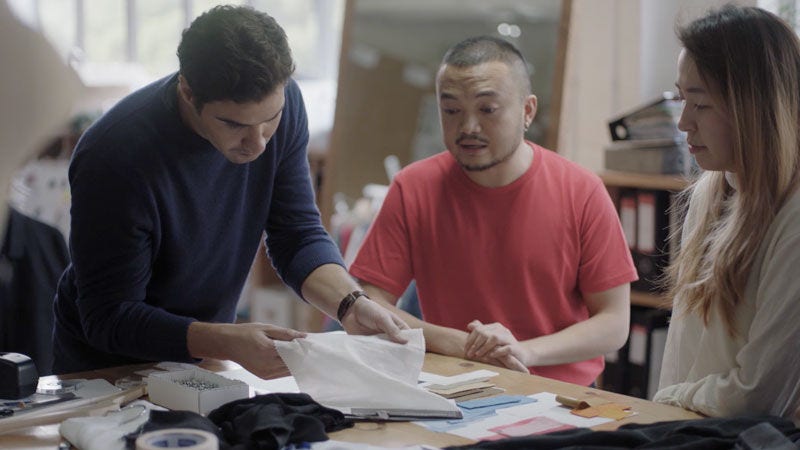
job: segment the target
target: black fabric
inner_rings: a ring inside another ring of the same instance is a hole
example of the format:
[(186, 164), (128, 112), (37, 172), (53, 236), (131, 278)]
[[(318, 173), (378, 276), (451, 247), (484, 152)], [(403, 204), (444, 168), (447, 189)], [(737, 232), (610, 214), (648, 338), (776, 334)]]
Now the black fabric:
[(737, 440), (735, 449), (740, 450), (757, 450), (761, 449), (780, 450), (795, 450), (799, 447), (793, 443), (790, 439), (768, 422), (763, 422), (746, 430), (740, 434)]
[(327, 433), (344, 429), (353, 426), (353, 421), (345, 418), (340, 411), (322, 406), (306, 394), (282, 393), (262, 395), (228, 403), (210, 412), (207, 418), (189, 411), (152, 411), (149, 420), (139, 432), (126, 437), (130, 449), (140, 433), (170, 428), (190, 428), (208, 431), (216, 435), (220, 441), (220, 450), (277, 450), (289, 444), (324, 441), (328, 439)]
[(24, 353), (33, 360), (40, 375), (50, 375), (53, 356), (52, 336), (53, 320), (53, 299), (59, 277), (69, 262), (67, 245), (60, 231), (53, 227), (9, 208), (6, 231), (0, 253), (0, 351)]
[(309, 395), (302, 393), (283, 393), (262, 395), (228, 403), (209, 413), (208, 418), (219, 426), (226, 442), (230, 444), (232, 449), (278, 449), (288, 444), (293, 443), (327, 441), (327, 433), (344, 429), (353, 426), (353, 421), (345, 418), (340, 411), (325, 407), (314, 401)]
[(712, 418), (684, 421), (674, 421), (643, 425), (637, 424), (624, 425), (615, 431), (594, 431), (583, 428), (573, 429), (545, 435), (518, 437), (492, 441), (483, 441), (470, 445), (446, 447), (450, 450), (485, 449), (535, 449), (539, 450), (558, 449), (601, 449), (605, 450), (638, 448), (657, 449), (702, 450), (745, 448), (754, 448), (742, 445), (743, 441), (739, 435), (752, 428), (766, 423), (791, 442), (795, 443), (800, 442), (800, 431), (790, 420), (773, 416), (751, 416), (732, 418)]

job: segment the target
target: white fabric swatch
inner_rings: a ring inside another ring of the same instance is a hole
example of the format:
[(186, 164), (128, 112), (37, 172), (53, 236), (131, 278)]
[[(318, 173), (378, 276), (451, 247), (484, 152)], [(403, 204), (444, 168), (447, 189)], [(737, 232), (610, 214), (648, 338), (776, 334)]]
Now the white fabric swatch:
[(387, 409), (406, 409), (436, 411), (458, 411), (456, 403), (420, 388), (417, 382), (424, 361), (425, 345), (421, 329), (401, 331), (409, 343), (403, 345), (390, 341), (386, 335), (363, 336), (349, 335), (342, 332), (320, 333), (309, 333), (307, 337), (288, 341), (275, 341), (278, 352), (290, 370), (302, 392), (307, 393), (319, 403), (349, 413), (352, 408)]
[(124, 436), (135, 431), (147, 421), (151, 410), (163, 410), (165, 409), (144, 400), (138, 400), (120, 410), (99, 417), (95, 416), (77, 417), (67, 419), (60, 424), (59, 431), (61, 435), (73, 445), (84, 450), (124, 450), (126, 445)]

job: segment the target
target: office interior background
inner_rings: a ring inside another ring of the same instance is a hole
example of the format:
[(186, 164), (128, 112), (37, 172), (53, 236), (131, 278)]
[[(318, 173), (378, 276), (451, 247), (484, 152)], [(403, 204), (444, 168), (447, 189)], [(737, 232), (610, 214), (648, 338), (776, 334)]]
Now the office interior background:
[[(4, 201), (1, 229), (5, 252), (10, 247), (7, 204), (54, 229), (67, 243), (69, 197), (65, 179), (69, 153), (81, 130), (123, 96), (177, 69), (176, 49), (182, 31), (198, 14), (219, 3), (247, 4), (273, 15), (286, 31), (297, 64), (296, 76), (307, 104), (311, 137), (309, 155), (323, 220), (341, 246), (346, 259), (351, 258), (359, 230), (364, 231), (392, 174), (401, 166), (442, 150), (433, 82), (439, 62), (447, 47), (470, 35), (495, 34), (516, 43), (528, 59), (540, 109), (527, 137), (596, 172), (604, 170), (604, 148), (609, 145), (608, 121), (675, 88), (675, 62), (680, 49), (674, 34), (675, 23), (684, 23), (725, 2), (714, 0), (245, 0), (225, 2), (205, 0), (0, 0), (0, 200)], [(265, 321), (312, 331), (325, 329), (326, 321), (282, 287), (261, 251), (242, 296), (240, 320)], [(47, 354), (47, 299), (55, 285), (54, 275), (67, 258), (62, 249), (50, 252), (58, 261), (41, 263), (48, 266), (39, 307), (13, 305), (8, 294), (2, 302), (2, 349)], [(762, 6), (797, 24), (796, 0), (741, 0), (734, 3)], [(14, 273), (6, 256), (0, 263), (0, 281), (11, 284)], [(31, 330), (10, 326), (27, 313)], [(341, 228), (349, 225), (347, 243), (342, 242)], [(25, 346), (15, 346), (24, 334)]]

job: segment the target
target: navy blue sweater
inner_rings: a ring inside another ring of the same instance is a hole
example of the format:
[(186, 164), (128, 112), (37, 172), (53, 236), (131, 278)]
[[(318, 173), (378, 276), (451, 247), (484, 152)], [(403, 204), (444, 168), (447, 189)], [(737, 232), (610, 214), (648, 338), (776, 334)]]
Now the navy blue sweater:
[(190, 361), (185, 338), (191, 321), (233, 322), (236, 305), (264, 231), (270, 259), (285, 283), (299, 293), (302, 283), (314, 269), (325, 263), (343, 264), (339, 251), (321, 225), (311, 183), (306, 152), (308, 138), (307, 119), (300, 91), (292, 80), (285, 89), (286, 102), (279, 127), (259, 159), (246, 164), (232, 164), (208, 142), (182, 123), (177, 107), (176, 75), (169, 76), (126, 97), (93, 125), (79, 141), (69, 171), (72, 196), (70, 250), (72, 262), (61, 277), (55, 301), (54, 373), (64, 373), (146, 361)]

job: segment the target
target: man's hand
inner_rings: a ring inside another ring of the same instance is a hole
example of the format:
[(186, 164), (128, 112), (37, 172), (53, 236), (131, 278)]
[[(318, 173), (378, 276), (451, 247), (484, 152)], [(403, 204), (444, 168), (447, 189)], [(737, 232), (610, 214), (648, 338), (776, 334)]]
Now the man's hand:
[(526, 365), (529, 359), (528, 351), (522, 346), (508, 329), (500, 323), (484, 324), (477, 319), (467, 325), (470, 332), (465, 345), (465, 353), (467, 358), (492, 363), (496, 365), (502, 365), (510, 369), (524, 372), (528, 372)]
[(190, 352), (193, 357), (200, 358), (208, 357), (224, 360), (231, 360), (237, 363), (250, 372), (262, 378), (267, 379), (290, 375), (288, 368), (280, 357), (273, 341), (277, 340), (284, 341), (305, 337), (306, 333), (295, 330), (261, 323), (224, 324), (195, 322), (190, 325), (187, 337)]
[(278, 353), (273, 340), (288, 341), (298, 338), (306, 337), (306, 333), (273, 325), (257, 323), (245, 323), (233, 325), (238, 328), (237, 345), (231, 348), (232, 352), (232, 359), (250, 372), (262, 378), (272, 378), (289, 375), (289, 370)]
[(362, 335), (367, 335), (385, 333), (393, 341), (404, 345), (408, 341), (400, 333), (401, 330), (409, 329), (409, 326), (395, 314), (362, 295), (352, 305), (342, 321), (342, 326), (349, 334)]
[(501, 356), (484, 358), (474, 358), (474, 360), (520, 372), (526, 373), (530, 373), (527, 367), (523, 364), (515, 357), (512, 355), (505, 355)]

